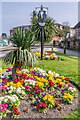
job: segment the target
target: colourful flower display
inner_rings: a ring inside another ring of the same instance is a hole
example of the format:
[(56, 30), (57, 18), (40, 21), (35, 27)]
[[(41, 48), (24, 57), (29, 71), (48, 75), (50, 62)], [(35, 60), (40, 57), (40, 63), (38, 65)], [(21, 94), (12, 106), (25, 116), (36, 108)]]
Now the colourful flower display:
[[(44, 53), (43, 58), (43, 59), (48, 60), (61, 60), (60, 57), (59, 57), (54, 53), (46, 53), (48, 52)], [(39, 58), (41, 58), (41, 53), (40, 52), (36, 52), (35, 55)]]
[[(27, 94), (29, 98), (32, 102), (34, 106), (35, 105), (37, 110), (40, 112), (44, 113), (50, 108), (54, 108), (60, 110), (62, 109), (62, 107), (61, 105), (63, 104), (62, 100), (63, 101), (67, 104), (72, 104), (72, 100), (77, 96), (76, 92), (77, 90), (70, 84), (69, 80), (70, 79), (63, 76), (61, 76), (57, 73), (54, 72), (56, 71), (49, 71), (47, 72), (44, 70), (36, 67), (32, 69), (31, 68), (29, 69), (18, 68), (16, 72), (16, 74), (17, 78), (15, 80), (11, 81), (10, 82), (11, 78), (12, 69), (10, 68), (4, 69), (0, 71), (1, 72), (0, 91), (2, 96), (0, 98), (0, 112), (1, 116), (3, 116), (3, 112), (5, 112), (4, 114), (6, 115), (8, 111), (6, 110), (12, 110), (13, 112), (13, 117), (16, 117), (21, 114), (20, 113), (16, 107), (18, 107), (20, 104), (20, 99), (24, 99)], [(52, 58), (52, 54), (51, 53), (47, 53), (48, 57), (49, 55), (51, 59)], [(30, 109), (26, 108), (26, 112), (30, 111), (28, 110)], [(1, 106), (1, 105), (4, 105), (3, 110)], [(62, 101), (57, 100), (60, 98), (61, 100)], [(40, 57), (40, 54), (39, 55)]]

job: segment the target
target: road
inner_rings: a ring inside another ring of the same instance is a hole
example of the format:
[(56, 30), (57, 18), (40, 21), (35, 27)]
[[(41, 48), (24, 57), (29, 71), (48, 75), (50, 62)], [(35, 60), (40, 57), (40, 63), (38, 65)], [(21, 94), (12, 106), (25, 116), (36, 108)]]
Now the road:
[[(4, 57), (7, 53), (11, 51), (11, 49), (16, 49), (13, 47), (7, 47), (3, 48), (5, 47), (0, 47), (0, 58)], [(74, 56), (80, 57), (80, 52), (72, 50), (66, 50), (66, 54)], [(57, 52), (64, 53), (63, 49), (54, 47), (53, 50)], [(41, 49), (39, 48), (41, 47), (33, 47), (32, 51), (34, 52), (39, 51), (39, 53)], [(51, 46), (45, 46), (44, 50), (47, 51), (51, 51), (52, 50)], [(5, 49), (8, 51), (3, 51)]]
[[(66, 50), (66, 54), (69, 55), (73, 56), (80, 57), (80, 51), (68, 50)], [(64, 53), (64, 50), (62, 48), (58, 48), (54, 47), (53, 50), (53, 51), (57, 52)], [(47, 46), (43, 49), (46, 51), (51, 51), (52, 50), (51, 46)], [(40, 47), (38, 47), (32, 50), (33, 52), (36, 51), (40, 51)]]

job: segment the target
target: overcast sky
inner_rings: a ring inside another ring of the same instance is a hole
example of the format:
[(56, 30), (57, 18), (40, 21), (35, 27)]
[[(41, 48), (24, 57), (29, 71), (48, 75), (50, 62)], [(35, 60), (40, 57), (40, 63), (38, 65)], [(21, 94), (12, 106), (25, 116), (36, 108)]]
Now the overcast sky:
[(69, 22), (70, 26), (73, 27), (77, 24), (78, 20), (78, 2), (41, 2), (43, 3), (39, 2), (3, 2), (2, 5), (2, 32), (4, 32), (8, 34), (9, 36), (10, 32), (10, 28), (11, 29), (14, 27), (22, 25), (27, 25), (31, 24), (31, 16), (30, 16), (32, 12), (35, 7), (41, 6), (41, 4), (46, 7), (48, 7), (48, 16), (54, 19), (56, 23), (61, 23), (62, 25), (62, 22), (67, 22), (65, 21)]

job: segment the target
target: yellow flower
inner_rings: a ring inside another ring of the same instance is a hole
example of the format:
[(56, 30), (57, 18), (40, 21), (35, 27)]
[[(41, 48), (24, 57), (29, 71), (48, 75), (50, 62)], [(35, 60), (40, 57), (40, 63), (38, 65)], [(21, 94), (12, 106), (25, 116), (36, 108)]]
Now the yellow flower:
[(9, 86), (10, 85), (8, 81), (7, 86)]
[(44, 99), (42, 100), (47, 100), (47, 96), (46, 96), (42, 98)]
[(0, 82), (2, 82), (2, 79), (0, 79)]
[(36, 86), (41, 87), (45, 86), (44, 85), (44, 84), (45, 83), (36, 81)]
[(13, 85), (13, 82), (9, 82), (9, 85)]
[(64, 82), (60, 82), (60, 84), (65, 85), (65, 83)]
[(63, 76), (59, 76), (63, 79), (65, 79), (65, 77)]
[(30, 67), (30, 71), (32, 72), (33, 71)]
[(73, 99), (72, 95), (69, 94), (71, 93), (64, 93), (64, 99), (70, 100), (68, 99)]
[(16, 73), (22, 74), (22, 71), (18, 70), (16, 70)]

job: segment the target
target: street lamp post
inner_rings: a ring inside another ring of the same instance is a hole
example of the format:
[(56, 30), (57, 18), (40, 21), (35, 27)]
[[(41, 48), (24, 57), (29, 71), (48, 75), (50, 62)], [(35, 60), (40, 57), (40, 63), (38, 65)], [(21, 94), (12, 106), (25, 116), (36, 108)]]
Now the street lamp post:
[(66, 42), (68, 39), (70, 35), (70, 33), (67, 33), (66, 37), (64, 41), (64, 54), (66, 54)]
[(38, 9), (39, 8), (40, 9), (38, 15), (37, 14), (38, 18), (38, 23), (41, 27), (41, 60), (43, 60), (43, 26), (45, 26), (46, 17), (47, 17), (45, 9), (44, 11), (43, 8), (46, 9), (47, 9), (47, 14), (48, 12), (48, 8), (47, 7), (43, 7), (41, 4), (41, 7), (37, 7), (34, 9)]

